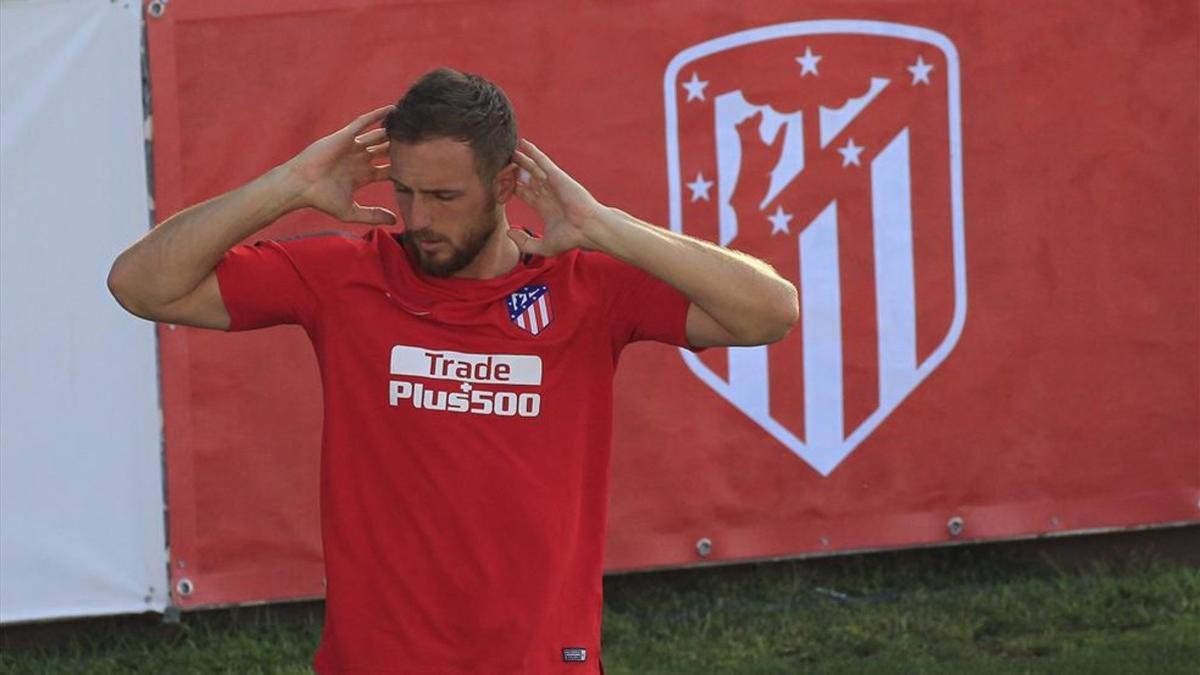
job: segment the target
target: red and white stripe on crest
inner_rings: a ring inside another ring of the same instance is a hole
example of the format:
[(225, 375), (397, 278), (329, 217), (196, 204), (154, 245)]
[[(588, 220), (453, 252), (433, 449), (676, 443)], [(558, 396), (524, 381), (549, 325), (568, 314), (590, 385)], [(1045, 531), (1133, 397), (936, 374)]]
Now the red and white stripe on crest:
[(517, 326), (530, 332), (535, 335), (539, 334), (553, 319), (550, 307), (546, 300), (547, 295), (543, 294), (538, 300), (531, 305), (520, 315), (515, 320)]

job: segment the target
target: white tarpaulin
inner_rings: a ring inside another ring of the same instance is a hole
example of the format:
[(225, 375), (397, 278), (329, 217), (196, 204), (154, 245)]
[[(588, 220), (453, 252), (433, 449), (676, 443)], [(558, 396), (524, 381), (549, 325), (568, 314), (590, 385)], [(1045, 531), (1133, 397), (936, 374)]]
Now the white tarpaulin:
[(126, 315), (106, 289), (106, 276), (113, 258), (148, 228), (140, 58), (140, 8), (138, 2), (0, 0), (0, 622), (164, 610), (167, 603), (159, 413), (153, 325)]

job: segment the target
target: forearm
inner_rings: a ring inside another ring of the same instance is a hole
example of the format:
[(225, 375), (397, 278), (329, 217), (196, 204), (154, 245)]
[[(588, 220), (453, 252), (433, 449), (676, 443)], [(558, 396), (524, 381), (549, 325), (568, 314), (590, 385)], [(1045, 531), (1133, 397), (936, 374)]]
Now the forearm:
[(748, 340), (778, 339), (795, 323), (799, 310), (796, 288), (783, 278), (766, 262), (737, 251), (651, 225), (617, 209), (601, 207), (595, 226), (589, 228), (588, 237), (592, 247), (634, 265), (674, 286), (730, 333)]
[(127, 249), (114, 261), (109, 277), (109, 285), (124, 303), (144, 307), (154, 307), (169, 303), (190, 293), (216, 266), (225, 252), (239, 242), (290, 211), (300, 207), (298, 190), (287, 165), (281, 165), (245, 185), (222, 195), (184, 209), (156, 226)]

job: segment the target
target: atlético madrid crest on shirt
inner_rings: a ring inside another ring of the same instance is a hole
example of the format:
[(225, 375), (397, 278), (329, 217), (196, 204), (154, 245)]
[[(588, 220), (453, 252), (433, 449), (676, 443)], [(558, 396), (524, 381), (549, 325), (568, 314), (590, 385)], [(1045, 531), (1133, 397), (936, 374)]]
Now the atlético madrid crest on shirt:
[(885, 420), (954, 349), (966, 317), (966, 299), (959, 75), (956, 47), (942, 34), (916, 26), (860, 20), (821, 20), (771, 25), (723, 36), (686, 48), (671, 60), (664, 77), (670, 228), (762, 257), (798, 286), (801, 304), (801, 323), (783, 340), (768, 347), (739, 347), (696, 354), (680, 349), (681, 357), (697, 377), (821, 474), (828, 475)]
[(528, 285), (509, 295), (506, 301), (507, 308), (510, 320), (520, 328), (535, 335), (546, 329), (553, 319), (552, 305), (547, 285)]

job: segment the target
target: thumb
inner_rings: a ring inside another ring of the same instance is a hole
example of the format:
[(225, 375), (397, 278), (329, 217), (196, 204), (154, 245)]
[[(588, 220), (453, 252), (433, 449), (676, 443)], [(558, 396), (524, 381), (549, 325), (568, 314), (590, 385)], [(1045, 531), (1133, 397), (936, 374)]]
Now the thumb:
[(392, 212), (382, 207), (363, 207), (355, 202), (349, 215), (342, 219), (347, 222), (355, 222), (372, 224), (391, 225), (395, 224), (396, 218)]
[(509, 238), (516, 243), (522, 254), (532, 254), (541, 256), (545, 255), (544, 242), (538, 238), (533, 237), (525, 231), (510, 227), (507, 231)]

